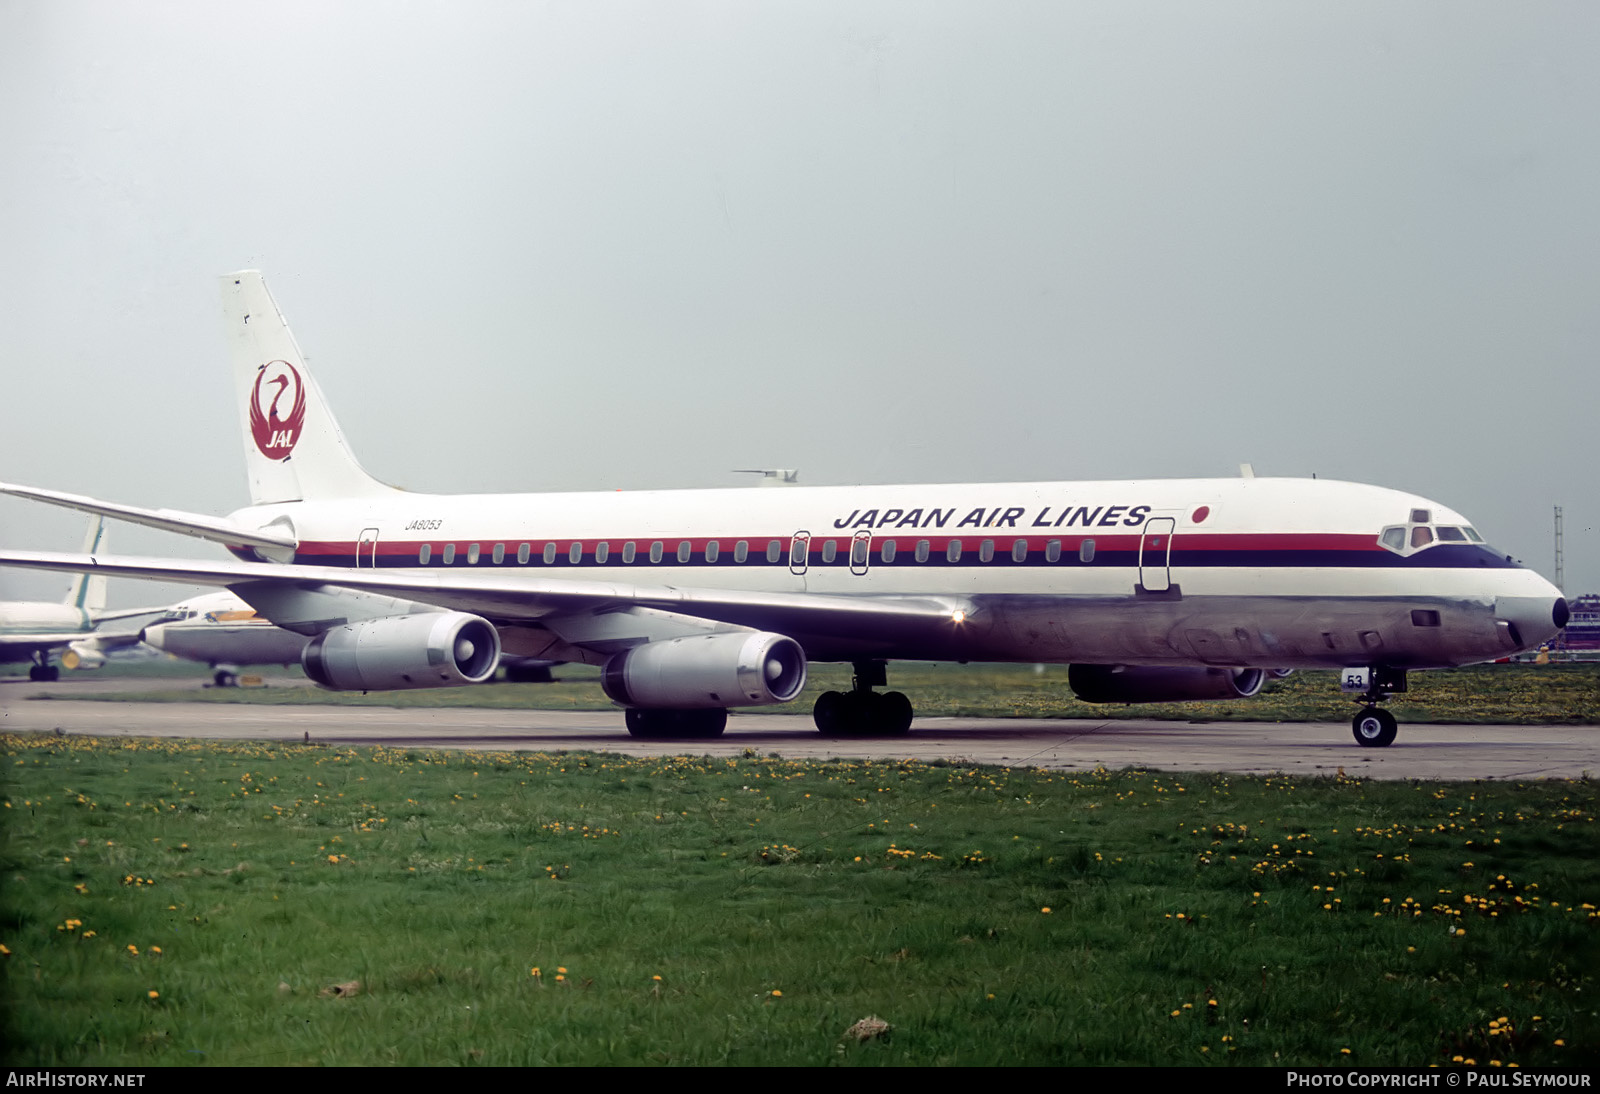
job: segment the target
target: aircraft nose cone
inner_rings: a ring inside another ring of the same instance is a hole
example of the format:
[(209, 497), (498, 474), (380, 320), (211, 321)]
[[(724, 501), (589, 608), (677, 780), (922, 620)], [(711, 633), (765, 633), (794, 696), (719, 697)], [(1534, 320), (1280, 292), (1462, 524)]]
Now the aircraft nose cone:
[(1570, 616), (1570, 610), (1564, 598), (1559, 596), (1504, 596), (1497, 599), (1495, 613), (1497, 618), (1508, 623), (1520, 648), (1533, 649), (1555, 637), (1561, 628), (1565, 626)]

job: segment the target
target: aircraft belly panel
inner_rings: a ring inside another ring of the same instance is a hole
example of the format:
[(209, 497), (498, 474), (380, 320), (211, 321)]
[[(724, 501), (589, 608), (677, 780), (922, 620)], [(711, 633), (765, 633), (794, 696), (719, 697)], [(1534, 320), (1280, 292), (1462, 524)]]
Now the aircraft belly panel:
[(1372, 661), (1403, 667), (1443, 667), (1480, 661), (1503, 655), (1505, 642), (1487, 605), (1439, 598), (1411, 598), (1401, 601), (1368, 598), (1188, 597), (1178, 600), (1130, 597), (985, 597), (976, 599), (975, 621), (987, 617), (992, 622), (982, 649), (970, 652), (968, 659), (1160, 665), (1206, 664), (1237, 667), (1332, 668)]

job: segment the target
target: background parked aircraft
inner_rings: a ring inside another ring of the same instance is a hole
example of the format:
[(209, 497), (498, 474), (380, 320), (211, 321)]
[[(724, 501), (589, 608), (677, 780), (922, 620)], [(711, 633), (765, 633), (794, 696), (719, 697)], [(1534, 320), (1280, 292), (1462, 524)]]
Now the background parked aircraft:
[[(96, 634), (96, 627), (103, 622), (149, 614), (160, 609), (144, 608), (109, 611), (105, 609), (107, 578), (99, 575), (80, 574), (73, 580), (64, 599), (59, 602), (0, 601), (0, 663), (31, 659), (29, 677), (38, 682), (58, 679), (59, 667), (51, 661), (52, 655), (61, 650), (60, 659), (68, 668), (96, 668), (104, 663), (106, 651), (118, 645), (130, 645), (138, 641), (137, 635), (113, 636)], [(90, 522), (83, 544), (83, 552), (93, 554), (106, 542), (102, 517)]]
[[(235, 686), (242, 667), (260, 665), (298, 665), (309, 637), (276, 626), (253, 607), (228, 590), (200, 595), (174, 605), (144, 627), (139, 636), (149, 646), (176, 657), (204, 663), (212, 667), (216, 686)], [(550, 680), (550, 668), (558, 662), (527, 658), (501, 658), (507, 680), (533, 682)]]

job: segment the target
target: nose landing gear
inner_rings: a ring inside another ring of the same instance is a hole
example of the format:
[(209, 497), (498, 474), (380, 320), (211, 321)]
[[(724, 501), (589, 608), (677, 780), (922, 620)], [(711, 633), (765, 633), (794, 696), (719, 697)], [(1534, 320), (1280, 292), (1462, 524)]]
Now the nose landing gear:
[(1347, 693), (1355, 693), (1358, 701), (1368, 704), (1351, 720), (1354, 739), (1361, 747), (1387, 747), (1396, 739), (1399, 724), (1393, 714), (1377, 705), (1389, 699), (1392, 693), (1407, 691), (1406, 670), (1380, 666), (1346, 668), (1341, 675), (1341, 690)]

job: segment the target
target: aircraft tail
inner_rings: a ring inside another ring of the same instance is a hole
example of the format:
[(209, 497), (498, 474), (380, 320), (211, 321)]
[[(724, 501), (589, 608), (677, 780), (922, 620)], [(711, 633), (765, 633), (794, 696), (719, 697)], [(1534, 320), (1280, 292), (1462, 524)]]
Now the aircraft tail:
[[(107, 596), (107, 578), (103, 575), (92, 575), (84, 573), (78, 575), (70, 587), (64, 603), (84, 614), (85, 618), (92, 618), (105, 608)], [(104, 544), (105, 538), (103, 517), (96, 517), (88, 526), (81, 553), (88, 555), (96, 554)]]
[(344, 497), (366, 497), (389, 493), (394, 489), (370, 477), (355, 459), (259, 271), (247, 270), (223, 276), (223, 308), (232, 355), (252, 504)]

